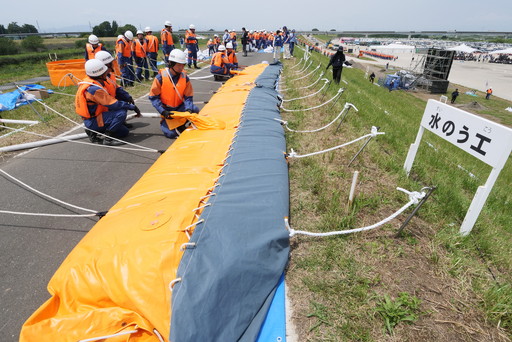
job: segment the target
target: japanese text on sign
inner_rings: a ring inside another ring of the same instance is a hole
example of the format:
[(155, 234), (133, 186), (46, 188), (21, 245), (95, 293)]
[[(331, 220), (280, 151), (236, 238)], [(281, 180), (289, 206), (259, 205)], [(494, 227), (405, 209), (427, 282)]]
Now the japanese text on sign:
[(506, 127), (435, 100), (429, 100), (422, 119), (421, 125), (425, 128), (469, 153), (475, 157), (494, 167), (502, 166), (508, 158), (507, 147), (511, 145), (512, 137), (512, 130)]

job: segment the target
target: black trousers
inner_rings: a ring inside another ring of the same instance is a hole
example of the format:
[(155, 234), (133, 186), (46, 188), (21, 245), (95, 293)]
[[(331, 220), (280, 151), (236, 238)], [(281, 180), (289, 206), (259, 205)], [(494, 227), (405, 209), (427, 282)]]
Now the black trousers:
[(333, 80), (338, 84), (339, 84), (341, 80), (341, 76), (343, 67), (335, 68), (333, 66)]

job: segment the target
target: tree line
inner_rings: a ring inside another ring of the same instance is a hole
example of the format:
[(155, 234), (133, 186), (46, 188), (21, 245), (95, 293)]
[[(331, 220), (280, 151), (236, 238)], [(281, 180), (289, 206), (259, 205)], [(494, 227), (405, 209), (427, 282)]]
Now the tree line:
[(4, 25), (0, 25), (0, 34), (9, 34), (28, 33), (38, 33), (38, 31), (36, 27), (32, 25), (28, 24), (24, 24), (21, 26), (16, 22), (12, 22), (6, 26), (8, 27), (6, 29)]

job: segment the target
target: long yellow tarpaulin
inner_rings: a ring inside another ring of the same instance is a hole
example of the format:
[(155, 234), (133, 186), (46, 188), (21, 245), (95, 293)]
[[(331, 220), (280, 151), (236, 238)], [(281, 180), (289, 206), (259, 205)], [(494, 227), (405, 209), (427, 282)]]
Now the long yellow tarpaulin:
[(202, 110), (200, 115), (214, 119), (222, 125), (203, 125), (198, 129), (185, 131), (126, 194), (120, 199), (71, 252), (49, 282), (48, 289), (51, 296), (25, 323), (21, 332), (21, 341), (77, 341), (118, 334), (107, 341), (167, 341), (170, 332), (171, 292), (169, 285), (175, 277), (182, 253), (180, 246), (187, 242), (201, 209), (197, 209), (206, 204), (228, 153), (239, 123), (242, 110), (255, 80), (268, 65), (260, 64), (246, 68), (244, 72), (225, 83)]

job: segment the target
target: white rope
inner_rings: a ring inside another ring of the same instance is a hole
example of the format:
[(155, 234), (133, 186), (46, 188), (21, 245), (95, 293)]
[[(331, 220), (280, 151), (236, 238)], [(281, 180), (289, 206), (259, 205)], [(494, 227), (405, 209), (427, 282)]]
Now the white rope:
[(312, 107), (304, 109), (288, 109), (283, 107), (282, 104), (281, 104), (280, 108), (284, 111), (288, 112), (307, 111), (319, 108), (331, 102), (337, 98), (343, 93), (344, 89), (342, 88), (340, 88), (336, 94), (330, 99), (322, 104)]
[(60, 89), (64, 88), (64, 86), (61, 86), (62, 81), (67, 77), (69, 77), (72, 82), (73, 82), (75, 86), (77, 86), (77, 82), (74, 79), (74, 78), (78, 80), (78, 81), (82, 81), (82, 80), (78, 78), (71, 73), (67, 73), (62, 77), (58, 83), (57, 88)]
[(294, 73), (298, 74), (302, 73), (306, 70), (312, 65), (313, 61), (314, 60), (310, 60), (309, 63), (305, 63), (304, 67), (299, 70), (296, 72)]
[(352, 107), (357, 111), (359, 110), (352, 104), (347, 102), (342, 110), (331, 122), (324, 126), (320, 128), (312, 130), (304, 130), (302, 131), (298, 130), (294, 130), (288, 127), (288, 122), (286, 121), (275, 118), (274, 120), (278, 121), (283, 125), (284, 125), (287, 130), (291, 132), (302, 133), (311, 133), (320, 131), (325, 129), (332, 125), (335, 122), (342, 116), (346, 109), (347, 111)]
[(341, 148), (347, 146), (356, 142), (364, 139), (368, 137), (374, 137), (378, 135), (382, 135), (386, 133), (382, 132), (378, 132), (378, 131), (377, 127), (373, 126), (372, 125), (371, 133), (367, 134), (352, 141), (333, 147), (323, 150), (307, 154), (302, 155), (298, 155), (292, 148), (291, 151), (288, 155), (289, 158), (302, 158), (316, 155), (321, 154)]
[(426, 196), (426, 192), (410, 192), (404, 189), (398, 187), (397, 190), (401, 191), (405, 193), (409, 196), (409, 202), (402, 207), (397, 211), (390, 216), (372, 225), (360, 228), (339, 231), (335, 231), (323, 233), (316, 233), (304, 231), (296, 230), (292, 229), (289, 224), (288, 219), (289, 218), (285, 218), (285, 225), (289, 232), (289, 236), (292, 237), (298, 234), (317, 237), (324, 237), (328, 236), (348, 234), (353, 233), (370, 230), (376, 228), (385, 224), (394, 219), (411, 206), (418, 204), (420, 200)]
[(316, 81), (311, 84), (307, 86), (296, 88), (295, 87), (282, 89), (278, 90), (281, 92), (286, 91), (292, 89), (298, 90), (301, 89), (306, 89), (311, 87), (318, 83), (321, 80), (325, 73), (326, 72), (322, 71), (319, 78)]
[(40, 213), (20, 212), (14, 211), (0, 210), (0, 213), (6, 214), (10, 214), (26, 216), (32, 216), (53, 217), (93, 217), (98, 215), (96, 213), (92, 214), (56, 214)]
[(322, 79), (325, 80), (324, 83), (324, 84), (321, 88), (321, 89), (316, 92), (312, 94), (296, 98), (288, 99), (282, 99), (283, 102), (289, 102), (301, 99), (303, 99), (314, 96), (321, 92), (327, 85), (329, 82), (329, 80), (327, 79)]
[(77, 206), (63, 201), (44, 193), (32, 187), (11, 175), (3, 170), (0, 169), (0, 173), (4, 174), (7, 177), (11, 179), (25, 187), (31, 191), (37, 194), (47, 198), (55, 202), (80, 210), (92, 213), (97, 213), (97, 211)]
[(319, 64), (318, 66), (309, 73), (298, 78), (289, 80), (290, 81), (297, 81), (305, 78), (310, 76), (311, 75), (317, 70), (319, 69), (321, 65)]
[(214, 75), (212, 74), (210, 75), (198, 77), (189, 77), (189, 79), (194, 80), (199, 80), (213, 77)]
[(134, 330), (121, 332), (115, 334), (102, 336), (98, 337), (90, 338), (77, 341), (79, 342), (89, 342), (103, 340), (110, 338), (124, 335), (133, 334), (138, 332), (138, 328)]
[[(46, 135), (28, 131), (23, 131), (23, 134), (24, 133), (45, 138), (50, 139), (55, 139), (61, 141), (72, 142), (72, 143), (88, 145), (99, 147), (110, 148), (114, 149), (134, 151), (145, 152), (154, 152), (158, 153), (159, 151), (155, 149), (152, 149), (145, 147), (142, 149), (131, 148), (118, 146), (112, 146), (106, 145), (96, 144), (89, 142), (83, 141), (79, 141), (68, 139), (64, 137), (54, 137)], [(5, 128), (9, 129), (14, 130), (13, 128), (5, 127)], [(137, 145), (128, 143), (126, 144), (138, 146)]]
[[(12, 130), (12, 131), (1, 136), (0, 137), (0, 138), (4, 138), (9, 136), (18, 132), (21, 132), (30, 127), (35, 125), (37, 124), (31, 124), (27, 126), (26, 126), (16, 129)], [(2, 128), (8, 128), (5, 126), (0, 126)]]
[(290, 67), (290, 70), (294, 69), (301, 64), (302, 64), (303, 61), (305, 61), (304, 57), (300, 59), (300, 61), (296, 64), (294, 66)]

